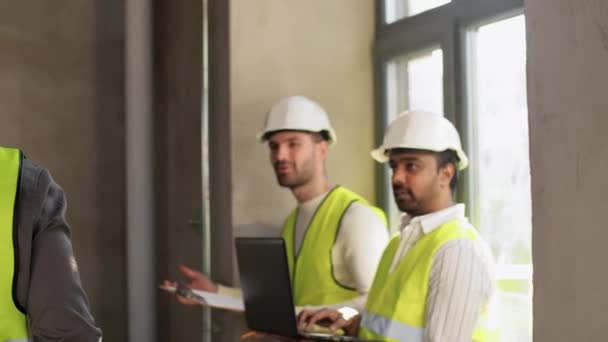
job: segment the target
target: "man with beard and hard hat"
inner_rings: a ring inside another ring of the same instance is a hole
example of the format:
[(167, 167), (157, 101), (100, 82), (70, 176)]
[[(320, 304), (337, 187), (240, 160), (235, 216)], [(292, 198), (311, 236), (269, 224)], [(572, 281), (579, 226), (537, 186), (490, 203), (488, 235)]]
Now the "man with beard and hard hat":
[(489, 248), (465, 216), (465, 204), (455, 204), (452, 199), (457, 186), (459, 172), (467, 167), (468, 160), (462, 148), (458, 133), (454, 126), (441, 115), (418, 111), (411, 111), (400, 115), (387, 128), (382, 145), (371, 153), (373, 158), (382, 163), (387, 162), (392, 171), (392, 185), (395, 201), (400, 210), (404, 212), (400, 234), (392, 239), (382, 257), (363, 313), (347, 320), (336, 310), (305, 311), (300, 314), (299, 321), (301, 330), (320, 320), (331, 320), (330, 330), (343, 328), (350, 334), (361, 338), (388, 341), (448, 341), (452, 342), (495, 341), (498, 333), (487, 325), (488, 305), (494, 288), (493, 261)]
[[(283, 99), (273, 105), (267, 114), (263, 130), (258, 135), (259, 140), (268, 144), (271, 162), (279, 185), (290, 189), (298, 204), (284, 222), (282, 236), (286, 242), (288, 261), (293, 287), (294, 302), (297, 307), (327, 307), (338, 308), (347, 306), (362, 310), (382, 253), (388, 241), (388, 231), (384, 213), (347, 188), (332, 184), (326, 175), (325, 162), (330, 146), (337, 142), (337, 137), (326, 113), (318, 104), (303, 96), (292, 96)], [(191, 280), (188, 285), (193, 288), (240, 297), (240, 290), (216, 284), (203, 274), (182, 266), (179, 271)], [(179, 301), (185, 304), (195, 303), (179, 296)]]

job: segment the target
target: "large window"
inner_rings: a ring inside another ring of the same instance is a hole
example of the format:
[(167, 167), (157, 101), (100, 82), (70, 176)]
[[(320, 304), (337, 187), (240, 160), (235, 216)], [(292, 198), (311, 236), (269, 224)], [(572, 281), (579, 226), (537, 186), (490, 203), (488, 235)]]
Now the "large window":
[[(443, 113), (458, 127), (467, 153), (471, 159), (470, 167), (464, 172), (457, 199), (467, 204), (467, 214), (491, 247), (497, 262), (498, 292), (493, 305), (491, 323), (500, 329), (500, 341), (532, 341), (532, 317), (531, 204), (525, 62), (525, 23), (521, 10), (522, 0), (494, 0), (424, 1), (417, 5), (415, 0), (385, 0), (379, 8), (380, 17), (375, 52), (379, 118), (379, 128), (383, 128), (400, 112), (410, 109), (420, 109)], [(389, 214), (392, 229), (397, 229), (399, 215), (392, 201), (387, 168), (380, 171), (381, 197)], [(379, 129), (378, 140), (383, 137)]]
[(387, 63), (387, 76), (388, 114), (390, 115), (398, 113), (409, 108), (423, 108), (437, 112), (443, 112), (443, 54), (441, 48), (437, 47), (433, 47), (429, 49), (421, 51), (417, 54), (400, 56), (388, 62)]
[(503, 341), (530, 341), (532, 277), (531, 256), (531, 216), (530, 171), (528, 149), (528, 127), (526, 97), (525, 54), (525, 30), (524, 19), (522, 15), (485, 24), (472, 26), (467, 29), (467, 39), (470, 48), (468, 57), (469, 73), (467, 78), (470, 98), (469, 117), (470, 154), (474, 161), (471, 165), (471, 192), (468, 201), (471, 206), (472, 219), (490, 244), (498, 265), (497, 271), (499, 291), (496, 300), (497, 309), (495, 318), (503, 327)]

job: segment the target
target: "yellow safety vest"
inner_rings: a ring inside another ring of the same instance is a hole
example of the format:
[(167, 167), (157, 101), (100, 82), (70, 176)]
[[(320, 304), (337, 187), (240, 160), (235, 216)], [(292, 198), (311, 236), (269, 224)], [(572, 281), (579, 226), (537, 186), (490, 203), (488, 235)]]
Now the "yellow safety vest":
[(331, 250), (334, 244), (343, 215), (353, 202), (359, 202), (373, 209), (386, 224), (386, 218), (382, 210), (372, 206), (360, 196), (341, 186), (337, 186), (325, 197), (314, 214), (308, 226), (297, 259), (294, 255), (295, 231), (295, 225), (298, 212), (297, 207), (288, 217), (283, 228), (282, 236), (285, 240), (289, 267), (294, 297), (295, 306), (316, 305), (328, 305), (350, 300), (360, 295), (355, 289), (346, 287), (335, 280), (333, 273), (331, 257)]
[[(360, 338), (388, 341), (413, 342), (423, 341), (425, 323), (425, 310), (431, 269), (435, 254), (445, 243), (458, 239), (465, 239), (478, 241), (479, 237), (475, 229), (464, 219), (456, 219), (445, 223), (417, 241), (393, 271), (389, 275), (389, 270), (400, 243), (399, 236), (394, 236), (384, 253), (376, 273), (374, 281), (370, 290), (358, 333)], [(485, 330), (481, 319), (471, 339), (475, 341), (497, 341), (497, 332)]]
[(19, 150), (0, 147), (0, 342), (11, 341), (27, 341), (28, 332), (27, 325), (27, 319), (22, 308), (18, 307), (15, 296), (17, 258), (16, 241), (16, 230), (14, 218), (19, 182), (22, 156)]

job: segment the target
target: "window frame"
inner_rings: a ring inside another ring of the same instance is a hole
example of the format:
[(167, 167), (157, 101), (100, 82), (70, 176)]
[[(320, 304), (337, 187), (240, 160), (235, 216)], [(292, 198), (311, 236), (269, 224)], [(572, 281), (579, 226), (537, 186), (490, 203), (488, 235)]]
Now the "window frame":
[[(376, 0), (376, 33), (373, 52), (374, 70), (374, 86), (376, 121), (375, 141), (377, 146), (381, 144), (385, 128), (388, 124), (388, 117), (397, 113), (388, 113), (387, 66), (390, 61), (401, 56), (413, 55), (419, 51), (431, 46), (437, 46), (443, 50), (443, 92), (444, 114), (456, 127), (461, 135), (463, 147), (470, 159), (476, 160), (474, 145), (475, 121), (473, 110), (472, 78), (474, 70), (468, 66), (472, 62), (474, 43), (471, 33), (474, 28), (523, 14), (523, 0), (453, 0), (449, 3), (421, 13), (386, 24), (384, 19), (385, 11), (383, 0)], [(466, 204), (467, 216), (472, 218), (473, 222), (479, 221), (479, 213), (474, 204), (479, 201), (477, 183), (473, 181), (477, 170), (471, 168), (460, 177), (456, 201)], [(383, 164), (376, 163), (376, 196), (379, 206), (390, 212), (390, 204), (393, 200), (390, 186), (390, 170)], [(518, 272), (528, 272), (532, 270), (513, 263), (510, 269), (515, 267)], [(397, 222), (392, 222), (391, 229), (397, 229)], [(528, 277), (533, 284), (534, 280), (531, 272)], [(534, 331), (534, 325), (532, 320), (529, 327)], [(507, 277), (502, 280), (512, 279)]]

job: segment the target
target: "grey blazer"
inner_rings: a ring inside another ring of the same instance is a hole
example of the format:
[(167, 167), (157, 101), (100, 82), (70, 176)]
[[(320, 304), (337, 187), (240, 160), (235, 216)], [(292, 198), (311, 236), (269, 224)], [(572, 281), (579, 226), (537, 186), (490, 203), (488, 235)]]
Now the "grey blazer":
[(18, 250), (17, 281), (14, 295), (17, 307), (26, 313), (28, 317), (31, 341), (101, 341), (101, 331), (97, 326), (90, 312), (87, 296), (81, 285), (80, 278), (72, 248), (70, 230), (65, 220), (66, 199), (63, 191), (47, 170), (34, 164), (25, 157), (22, 168), (16, 215), (17, 225)]

